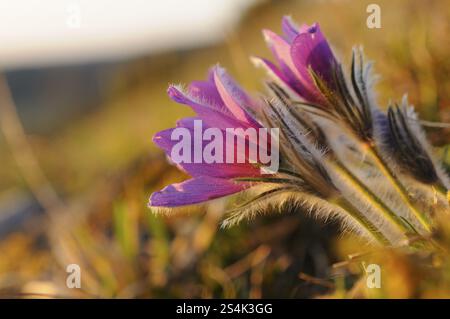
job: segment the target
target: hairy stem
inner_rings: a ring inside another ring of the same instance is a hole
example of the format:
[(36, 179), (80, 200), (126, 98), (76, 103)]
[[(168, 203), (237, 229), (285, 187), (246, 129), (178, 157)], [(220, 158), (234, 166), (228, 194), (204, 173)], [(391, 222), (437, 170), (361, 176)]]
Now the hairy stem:
[(406, 189), (397, 178), (389, 166), (380, 155), (375, 145), (366, 143), (366, 149), (371, 156), (375, 163), (377, 167), (393, 186), (403, 201), (418, 220), (423, 227), (426, 231), (431, 232), (432, 228), (429, 220), (425, 213), (424, 213), (412, 204)]
[(333, 168), (351, 185), (370, 203), (372, 207), (373, 207), (383, 215), (400, 233), (404, 234), (412, 231), (411, 226), (406, 224), (401, 218), (397, 215), (375, 194), (363, 183), (341, 163), (337, 162)]
[(354, 219), (370, 234), (382, 245), (392, 245), (392, 244), (377, 227), (355, 208), (349, 201), (342, 197), (341, 197), (333, 201), (339, 207), (344, 210)]

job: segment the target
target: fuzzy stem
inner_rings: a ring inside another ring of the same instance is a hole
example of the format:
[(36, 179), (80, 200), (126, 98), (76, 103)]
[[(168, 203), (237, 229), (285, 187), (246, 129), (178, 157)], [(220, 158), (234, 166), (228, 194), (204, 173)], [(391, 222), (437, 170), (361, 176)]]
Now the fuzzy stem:
[(391, 183), (398, 193), (404, 202), (410, 210), (416, 217), (420, 223), (426, 231), (431, 232), (432, 228), (429, 221), (427, 216), (411, 203), (410, 199), (407, 193), (407, 191), (397, 178), (389, 166), (380, 155), (375, 145), (371, 143), (365, 143), (366, 149), (373, 159), (375, 163), (378, 168), (383, 174)]
[(341, 163), (337, 162), (334, 168), (338, 172), (345, 177), (346, 181), (351, 184), (354, 188), (358, 190), (373, 207), (382, 213), (382, 214), (387, 220), (391, 222), (396, 229), (403, 234), (411, 232), (411, 226), (405, 224), (405, 222), (388, 207), (384, 203), (379, 197), (375, 194), (363, 183)]
[(354, 219), (369, 233), (381, 244), (384, 246), (388, 245), (392, 245), (392, 243), (379, 231), (375, 225), (371, 222), (352, 205), (349, 201), (342, 197), (341, 197), (333, 201), (339, 207), (344, 210)]

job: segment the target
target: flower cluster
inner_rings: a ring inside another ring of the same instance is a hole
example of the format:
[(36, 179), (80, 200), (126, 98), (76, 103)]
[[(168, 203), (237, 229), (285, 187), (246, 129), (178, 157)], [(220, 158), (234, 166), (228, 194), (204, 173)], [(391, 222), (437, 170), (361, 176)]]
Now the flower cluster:
[[(373, 242), (396, 246), (406, 244), (425, 247), (435, 228), (434, 215), (443, 212), (449, 213), (449, 204), (446, 196), (450, 182), (426, 139), (413, 108), (405, 98), (398, 104), (388, 106), (386, 111), (379, 108), (373, 97), (371, 63), (365, 63), (361, 49), (354, 49), (349, 74), (345, 73), (318, 24), (297, 26), (288, 16), (282, 19), (282, 36), (265, 29), (263, 33), (276, 62), (260, 57), (252, 57), (256, 65), (264, 68), (269, 76), (266, 82), (268, 94), (265, 98), (256, 98), (247, 93), (219, 66), (212, 68), (206, 81), (193, 82), (186, 90), (173, 86), (169, 86), (168, 95), (176, 102), (190, 106), (196, 113), (196, 117), (181, 119), (176, 125), (194, 131), (194, 120), (202, 120), (206, 128), (216, 128), (224, 131), (228, 128), (239, 128), (243, 131), (250, 128), (279, 128), (280, 134), (278, 138), (279, 168), (276, 172), (262, 173), (260, 160), (251, 160), (245, 152), (246, 161), (226, 163), (176, 163), (193, 178), (178, 184), (173, 184), (151, 195), (149, 206), (167, 208), (196, 204), (241, 192), (252, 196), (248, 201), (231, 210), (225, 222), (230, 223), (251, 217), (267, 205), (295, 204), (301, 210), (310, 212), (319, 217), (339, 219), (346, 230), (353, 231)], [(172, 128), (156, 134), (153, 141), (170, 156), (175, 144)], [(223, 152), (231, 151), (224, 145)]]

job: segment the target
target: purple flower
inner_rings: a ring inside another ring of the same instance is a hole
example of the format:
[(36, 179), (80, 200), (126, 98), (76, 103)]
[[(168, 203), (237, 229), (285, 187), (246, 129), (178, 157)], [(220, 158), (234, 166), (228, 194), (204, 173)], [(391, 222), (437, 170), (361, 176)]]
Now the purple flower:
[(282, 21), (282, 29), (285, 36), (281, 36), (269, 30), (263, 30), (264, 37), (274, 55), (278, 65), (274, 64), (268, 60), (260, 58), (255, 58), (257, 62), (262, 64), (270, 73), (285, 84), (307, 102), (315, 103), (319, 103), (323, 100), (321, 94), (317, 88), (310, 73), (310, 67), (330, 88), (334, 88), (333, 74), (333, 70), (336, 60), (328, 43), (321, 31), (317, 22), (310, 26), (304, 24), (300, 27), (296, 26), (289, 17), (284, 17)]
[[(154, 136), (153, 140), (170, 158), (172, 147), (178, 142), (171, 139), (172, 132), (176, 129), (181, 127), (187, 129), (194, 134), (195, 126), (195, 121), (201, 120), (203, 124), (202, 130), (209, 128), (218, 128), (225, 134), (226, 128), (241, 128), (245, 130), (249, 128), (259, 129), (262, 125), (244, 108), (257, 112), (260, 106), (259, 102), (242, 90), (228, 74), (221, 68), (217, 66), (211, 69), (207, 81), (196, 81), (191, 83), (185, 92), (176, 86), (169, 86), (168, 95), (176, 102), (187, 105), (196, 112), (196, 117), (185, 118), (177, 122), (177, 127), (159, 132)], [(159, 191), (152, 194), (148, 206), (159, 207), (173, 207), (194, 204), (229, 195), (243, 190), (249, 187), (249, 183), (237, 183), (232, 179), (240, 177), (255, 177), (261, 175), (260, 170), (256, 165), (247, 161), (243, 163), (228, 163), (224, 162), (200, 163), (191, 162), (177, 164), (181, 169), (193, 177), (181, 183), (170, 185)], [(232, 151), (236, 154), (235, 149), (231, 150), (224, 145), (223, 154)]]

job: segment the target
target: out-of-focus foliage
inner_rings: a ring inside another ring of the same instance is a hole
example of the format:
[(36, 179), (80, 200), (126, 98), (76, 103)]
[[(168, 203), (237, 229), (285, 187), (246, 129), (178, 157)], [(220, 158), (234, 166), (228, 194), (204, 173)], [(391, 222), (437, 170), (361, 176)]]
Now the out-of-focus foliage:
[[(249, 55), (270, 56), (260, 33), (261, 28), (280, 29), (279, 22), (282, 15), (291, 14), (297, 21), (318, 22), (337, 53), (348, 63), (352, 45), (362, 44), (368, 57), (375, 61), (375, 70), (382, 76), (378, 86), (380, 105), (386, 105), (389, 99), (399, 99), (406, 91), (424, 120), (450, 122), (450, 3), (446, 1), (377, 1), (382, 10), (382, 29), (366, 28), (366, 6), (372, 1), (267, 1), (250, 11), (237, 30), (230, 31), (225, 42), (213, 47), (164, 54), (136, 60), (122, 66), (115, 76), (105, 105), (77, 120), (53, 136), (28, 136), (34, 151), (53, 186), (66, 202), (65, 208), (48, 220), (45, 216), (26, 224), (25, 231), (12, 233), (0, 241), (0, 291), (2, 295), (37, 294), (56, 296), (94, 297), (103, 296), (134, 297), (313, 297), (317, 296), (342, 297), (450, 297), (450, 261), (446, 251), (433, 254), (414, 254), (395, 251), (376, 251), (348, 236), (338, 237), (334, 225), (323, 225), (304, 216), (304, 211), (269, 216), (229, 229), (220, 229), (219, 225), (224, 213), (224, 203), (219, 201), (198, 210), (175, 216), (156, 216), (145, 206), (150, 193), (172, 182), (183, 180), (182, 173), (169, 165), (151, 141), (152, 134), (175, 124), (176, 119), (191, 114), (189, 109), (171, 102), (165, 93), (168, 82), (184, 83), (204, 77), (209, 66), (220, 62), (249, 90), (262, 90), (263, 72), (255, 71), (248, 59)], [(0, 191), (27, 187), (9, 152), (0, 141)], [(382, 271), (382, 289), (366, 289), (363, 262), (380, 264)], [(427, 130), (431, 139), (450, 164), (449, 129), (434, 128)], [(82, 289), (67, 289), (65, 267), (74, 262), (82, 268)], [(444, 219), (439, 239), (443, 247), (450, 247), (450, 227)], [(362, 254), (348, 260), (347, 255)]]

